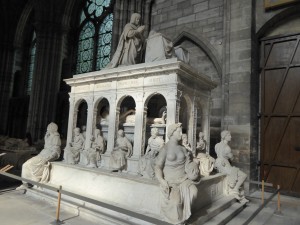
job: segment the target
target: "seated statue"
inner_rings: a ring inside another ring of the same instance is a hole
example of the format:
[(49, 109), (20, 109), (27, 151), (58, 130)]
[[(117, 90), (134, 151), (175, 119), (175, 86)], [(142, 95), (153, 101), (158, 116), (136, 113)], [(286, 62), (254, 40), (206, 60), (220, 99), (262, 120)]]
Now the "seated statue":
[(73, 141), (67, 146), (66, 147), (64, 151), (64, 159), (66, 163), (71, 164), (78, 164), (80, 159), (80, 153), (83, 151), (84, 147), (85, 139), (81, 133), (80, 132), (80, 128), (75, 128), (74, 130), (74, 134)]
[(198, 157), (196, 156), (200, 153), (206, 153), (207, 143), (205, 139), (204, 138), (204, 134), (203, 132), (199, 132), (199, 141), (197, 142), (195, 156)]
[[(47, 127), (47, 131), (44, 138), (45, 142), (44, 149), (36, 156), (28, 160), (23, 164), (22, 169), (22, 177), (28, 179), (38, 182), (48, 182), (50, 169), (50, 162), (58, 159), (60, 155), (61, 151), (60, 147), (61, 145), (61, 141), (59, 133), (57, 132), (58, 128), (55, 123), (50, 123)], [(29, 187), (28, 182), (23, 182), (23, 185), (16, 189), (21, 189)]]
[(193, 202), (197, 196), (198, 189), (195, 185), (195, 181), (200, 177), (198, 164), (192, 161), (185, 147), (178, 145), (182, 137), (182, 132), (181, 123), (169, 125), (167, 132), (169, 140), (160, 151), (156, 161), (155, 172), (157, 178), (160, 184), (163, 196), (161, 203), (161, 210), (167, 221), (174, 224), (184, 224), (188, 220), (191, 215), (191, 210)]
[(188, 143), (188, 139), (187, 134), (182, 134), (182, 145), (190, 152), (192, 152), (192, 148), (190, 143)]
[(110, 159), (110, 167), (113, 171), (117, 171), (121, 172), (122, 170), (126, 169), (127, 163), (127, 157), (131, 157), (132, 153), (132, 146), (130, 142), (125, 135), (123, 130), (121, 129), (119, 130), (118, 131), (118, 135), (116, 141), (115, 146), (111, 154)]
[(137, 13), (133, 13), (131, 16), (130, 23), (126, 24), (122, 33), (115, 53), (113, 56), (111, 61), (106, 68), (113, 68), (124, 65), (133, 65), (141, 62), (141, 58), (143, 45), (144, 41), (143, 32), (145, 28), (145, 26), (139, 26), (141, 17), (141, 15)]
[(105, 152), (105, 143), (104, 139), (101, 135), (101, 131), (99, 129), (95, 129), (95, 133), (93, 138), (92, 139), (91, 148), (85, 150), (85, 154), (87, 159), (87, 167), (96, 168), (97, 168), (100, 163), (100, 154)]
[[(82, 126), (81, 127), (81, 133), (84, 139), (84, 141), (82, 145), (83, 147), (82, 146), (82, 150), (81, 152), (83, 153), (85, 147), (86, 137), (86, 126), (84, 125)], [(79, 159), (79, 164), (83, 165), (87, 165), (87, 161), (86, 154), (80, 154)]]
[(209, 176), (212, 171), (213, 171), (214, 167), (215, 160), (214, 158), (210, 156), (208, 152), (206, 152), (206, 141), (204, 138), (204, 134), (201, 132), (199, 132), (199, 142), (197, 142), (196, 149), (196, 156), (194, 160), (199, 162), (199, 164), (200, 174), (205, 177)]
[(160, 150), (163, 146), (164, 144), (164, 140), (160, 137), (158, 135), (158, 128), (152, 128), (151, 131), (151, 136), (148, 140), (148, 146), (147, 146), (145, 155), (140, 159), (139, 164), (139, 174), (145, 177), (153, 179), (155, 176), (154, 168), (156, 159), (158, 154)]
[(221, 173), (223, 173), (227, 175), (228, 183), (228, 193), (234, 195), (234, 197), (242, 203), (247, 202), (248, 202), (243, 193), (240, 189), (242, 185), (246, 179), (247, 175), (238, 168), (231, 165), (229, 159), (230, 161), (233, 157), (233, 153), (232, 155), (231, 149), (228, 144), (229, 141), (231, 141), (231, 135), (229, 131), (225, 130), (221, 132), (221, 142), (215, 145), (215, 151), (217, 155), (217, 158), (215, 164), (216, 169)]

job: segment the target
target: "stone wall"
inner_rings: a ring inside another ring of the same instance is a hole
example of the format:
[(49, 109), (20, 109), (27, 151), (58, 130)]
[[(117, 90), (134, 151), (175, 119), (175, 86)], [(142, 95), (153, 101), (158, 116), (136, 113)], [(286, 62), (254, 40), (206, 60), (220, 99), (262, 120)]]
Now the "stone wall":
[[(212, 108), (210, 116), (211, 124), (211, 152), (215, 144), (219, 139), (219, 135), (221, 130), (222, 104), (222, 90), (221, 85), (222, 79), (222, 71), (217, 69), (217, 67), (222, 65), (221, 60), (223, 52), (223, 40), (224, 32), (223, 28), (224, 24), (224, 0), (209, 0), (205, 1), (201, 0), (156, 0), (152, 9), (152, 14), (151, 29), (153, 29), (164, 34), (172, 40), (175, 41), (175, 45), (179, 44), (185, 48), (190, 52), (190, 64), (201, 73), (210, 76), (215, 81), (219, 83), (218, 87), (212, 91)], [(215, 57), (217, 62), (214, 62), (213, 57)], [(181, 37), (179, 41), (179, 36)]]
[[(239, 167), (248, 174), (249, 178), (256, 180), (258, 172), (256, 165), (258, 157), (258, 123), (257, 114), (259, 106), (258, 102), (259, 82), (257, 78), (257, 74), (253, 69), (258, 61), (252, 60), (257, 58), (256, 43), (253, 37), (255, 30), (255, 1), (243, 0), (239, 1), (229, 0), (192, 0), (188, 1), (176, 0), (169, 1), (163, 0), (157, 0), (153, 6), (152, 11), (152, 28), (168, 36), (170, 39), (175, 40), (183, 31), (195, 36), (196, 40), (187, 38), (179, 43), (190, 51), (191, 65), (196, 68), (199, 72), (209, 76), (220, 84), (212, 93), (211, 132), (211, 154), (215, 144), (220, 141), (220, 131), (224, 129), (231, 130), (233, 139), (231, 145), (234, 156), (234, 164)], [(221, 67), (221, 72), (219, 72), (216, 64), (213, 60), (209, 52), (216, 56), (220, 63)], [(208, 47), (207, 49), (196, 43), (198, 40)], [(249, 191), (249, 185), (247, 185), (247, 191)]]

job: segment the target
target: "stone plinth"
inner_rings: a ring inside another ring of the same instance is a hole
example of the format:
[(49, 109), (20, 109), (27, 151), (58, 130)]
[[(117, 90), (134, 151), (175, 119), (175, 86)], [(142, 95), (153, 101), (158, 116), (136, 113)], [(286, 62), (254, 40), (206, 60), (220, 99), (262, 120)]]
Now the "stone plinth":
[[(109, 172), (104, 170), (85, 168), (78, 165), (68, 165), (58, 162), (53, 162), (51, 171), (49, 184), (57, 186), (61, 185), (64, 190), (117, 206), (153, 217), (163, 219), (160, 213), (160, 208), (161, 190), (157, 181), (155, 180), (150, 180), (135, 176)], [(193, 207), (192, 212), (198, 212), (202, 208), (211, 204), (224, 196), (223, 189), (225, 175), (218, 174), (206, 178), (202, 178), (201, 182), (197, 185), (198, 191), (198, 195)]]

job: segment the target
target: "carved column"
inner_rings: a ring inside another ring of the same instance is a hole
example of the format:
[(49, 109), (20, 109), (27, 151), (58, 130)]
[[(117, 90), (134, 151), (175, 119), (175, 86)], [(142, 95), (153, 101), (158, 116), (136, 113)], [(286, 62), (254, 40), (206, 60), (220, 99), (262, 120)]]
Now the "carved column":
[[(70, 94), (69, 102), (70, 102), (69, 116), (68, 121), (68, 125), (67, 140), (67, 144), (71, 142), (72, 141), (72, 137), (74, 125), (74, 117), (76, 112), (76, 116), (77, 115), (77, 111), (75, 112), (75, 101), (74, 97), (70, 96), (73, 94)], [(77, 116), (75, 117), (77, 118)], [(75, 120), (76, 122), (76, 119)]]
[(85, 145), (85, 149), (86, 149), (90, 148), (91, 144), (91, 138), (93, 134), (93, 129), (94, 131), (95, 127), (93, 127), (93, 120), (95, 113), (93, 101), (94, 100), (93, 96), (90, 96), (87, 103), (88, 107), (87, 112), (88, 110), (87, 115), (88, 115), (87, 117), (86, 134)]
[[(146, 136), (147, 119), (147, 113), (148, 107), (147, 107), (144, 105), (143, 110), (143, 127), (142, 136), (143, 134), (142, 138), (141, 153), (141, 155), (144, 155), (145, 150)], [(146, 103), (142, 103), (144, 104), (145, 104)]]
[(196, 103), (196, 98), (197, 97), (193, 96), (191, 110), (191, 119), (192, 123), (189, 130), (189, 143), (193, 144), (191, 145), (192, 149), (196, 149), (197, 135), (197, 115), (198, 115)]
[(31, 133), (34, 140), (38, 139), (43, 137), (48, 123), (55, 120), (57, 98), (57, 94), (59, 90), (61, 75), (61, 71), (63, 56), (63, 46), (64, 42), (63, 39), (65, 31), (61, 25), (45, 22), (40, 22), (36, 24), (37, 43), (35, 68), (35, 72), (33, 77), (32, 90), (30, 100), (27, 128)]
[(107, 145), (107, 149), (105, 153), (106, 154), (111, 154), (112, 149), (113, 151), (115, 140), (115, 136), (118, 128), (119, 120), (120, 109), (116, 104), (116, 96), (112, 96), (114, 97), (109, 98), (110, 109), (109, 116), (109, 125), (108, 132)]
[[(173, 91), (170, 91), (167, 95), (167, 124), (167, 129), (170, 124), (178, 123), (179, 121), (180, 105), (182, 93), (183, 92), (179, 90), (175, 91), (177, 90)], [(168, 136), (167, 138), (168, 133), (168, 129), (167, 130), (166, 128), (166, 141), (168, 141)]]
[(144, 109), (143, 94), (140, 94), (135, 98), (136, 108), (135, 122), (134, 135), (133, 157), (139, 157), (141, 156), (143, 151), (142, 146), (142, 144), (144, 137), (145, 134), (143, 133), (144, 121)]

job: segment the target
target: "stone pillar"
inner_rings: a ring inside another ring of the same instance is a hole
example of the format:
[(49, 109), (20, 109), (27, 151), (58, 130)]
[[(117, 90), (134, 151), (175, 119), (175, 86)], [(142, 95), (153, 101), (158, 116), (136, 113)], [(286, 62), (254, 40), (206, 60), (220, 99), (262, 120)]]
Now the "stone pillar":
[(93, 135), (93, 132), (95, 128), (93, 125), (93, 122), (95, 113), (97, 113), (97, 110), (95, 110), (94, 105), (94, 100), (93, 96), (90, 96), (90, 98), (88, 98), (87, 105), (88, 105), (87, 120), (86, 131), (85, 148), (86, 149), (90, 148), (91, 144), (91, 139)]
[(30, 99), (27, 128), (30, 133), (31, 133), (34, 140), (40, 139), (44, 136), (47, 125), (49, 123), (55, 119), (57, 96), (59, 89), (61, 77), (61, 71), (63, 56), (63, 47), (64, 41), (63, 41), (65, 30), (60, 25), (46, 22), (38, 22), (36, 25), (37, 43), (35, 67), (33, 78), (32, 89)]
[(142, 143), (145, 135), (143, 132), (144, 122), (144, 108), (143, 97), (144, 96), (140, 95), (135, 98), (136, 108), (135, 122), (134, 135), (133, 157), (139, 157), (141, 156), (143, 151), (142, 147)]
[(208, 97), (203, 101), (202, 116), (202, 123), (201, 121), (202, 126), (202, 130), (205, 136), (205, 140), (207, 141), (207, 145), (206, 149), (207, 153), (209, 153), (210, 147), (210, 119), (211, 107), (212, 101), (210, 97)]
[(191, 111), (191, 115), (192, 125), (190, 130), (189, 128), (190, 133), (188, 139), (189, 137), (189, 143), (191, 143), (191, 145), (192, 149), (196, 149), (197, 135), (197, 117), (198, 113), (196, 101), (196, 97), (194, 96), (193, 95)]
[[(77, 115), (77, 110), (75, 113), (75, 100), (73, 96), (72, 98), (70, 93), (69, 103), (70, 102), (69, 116), (68, 121), (68, 125), (67, 140), (67, 144), (71, 142), (72, 140), (73, 131), (74, 127), (74, 121), (76, 121)], [(74, 117), (76, 113), (76, 118), (74, 118)]]
[(168, 140), (168, 126), (171, 124), (177, 123), (179, 122), (180, 104), (182, 93), (182, 91), (178, 90), (176, 91), (170, 91), (167, 95), (167, 100), (166, 98), (167, 104), (167, 115), (166, 134), (166, 138), (165, 142), (169, 141)]
[(1, 43), (0, 48), (0, 100), (1, 104), (0, 111), (0, 134), (6, 134), (7, 130), (7, 122), (9, 106), (9, 98), (11, 97), (13, 82), (13, 76), (12, 72), (13, 70), (14, 50), (12, 45), (13, 44), (4, 42), (5, 43)]
[(109, 98), (110, 111), (109, 109), (109, 126), (108, 130), (107, 147), (106, 154), (111, 154), (112, 149), (113, 150), (115, 142), (115, 136), (118, 128), (119, 120), (120, 108), (116, 106), (116, 96)]
[[(229, 0), (224, 8), (226, 25), (225, 29), (226, 41), (224, 46), (226, 50), (224, 53), (225, 76), (223, 78), (223, 95), (229, 99), (225, 99), (223, 108), (225, 109), (224, 115), (223, 126), (222, 128), (231, 131), (232, 139), (230, 144), (234, 158), (233, 165), (238, 167), (249, 176), (247, 180), (253, 179), (256, 180), (254, 176), (256, 167), (255, 163), (250, 164), (250, 159), (255, 160), (255, 158), (250, 156), (252, 150), (251, 136), (252, 128), (251, 114), (255, 113), (255, 103), (251, 101), (251, 88), (254, 86), (251, 80), (252, 72), (252, 60), (251, 56), (252, 44), (254, 21), (252, 18), (254, 9), (251, 1), (244, 0), (238, 1)], [(245, 188), (245, 192), (249, 194), (249, 183), (246, 182)], [(241, 46), (242, 42), (243, 48), (235, 46)]]

